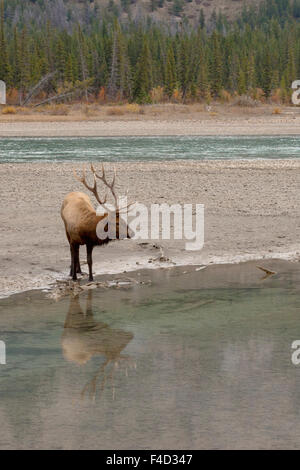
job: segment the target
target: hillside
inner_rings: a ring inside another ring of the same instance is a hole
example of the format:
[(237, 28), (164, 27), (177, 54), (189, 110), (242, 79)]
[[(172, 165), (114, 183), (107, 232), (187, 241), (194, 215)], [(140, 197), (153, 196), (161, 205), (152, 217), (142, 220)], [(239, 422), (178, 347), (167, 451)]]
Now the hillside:
[[(260, 2), (251, 1), (251, 8), (243, 9), (244, 2), (236, 0), (211, 1), (205, 0), (151, 0), (93, 0), (12, 0), (6, 1), (0, 0), (0, 78), (7, 83), (10, 102), (25, 105), (36, 100), (42, 105), (58, 100), (73, 100), (82, 96), (87, 100), (95, 99), (104, 102), (134, 101), (138, 103), (203, 101), (208, 102), (214, 99), (229, 101), (239, 96), (250, 98), (245, 104), (272, 98), (276, 102), (289, 102), (292, 82), (300, 77), (300, 0), (264, 0)], [(215, 5), (223, 10), (214, 12)], [(150, 15), (154, 21), (144, 21)]]
[[(180, 19), (185, 17), (192, 22), (198, 21), (202, 9), (205, 18), (209, 19), (214, 12), (223, 14), (227, 19), (231, 20), (239, 16), (245, 4), (250, 5), (258, 5), (262, 0), (251, 0), (251, 2), (243, 0), (112, 0), (95, 0), (89, 3), (99, 6), (112, 9), (114, 4), (116, 9), (119, 9), (120, 14), (125, 18), (129, 15), (134, 19), (138, 19), (144, 16), (149, 16), (156, 20), (165, 22), (180, 21)], [(69, 3), (76, 3), (80, 6), (86, 4), (85, 0), (69, 0)]]
[(184, 19), (193, 25), (197, 25), (201, 14), (203, 15), (208, 25), (214, 12), (218, 15), (220, 13), (230, 21), (240, 16), (244, 6), (256, 6), (262, 2), (262, 0), (251, 0), (251, 2), (243, 0), (25, 0), (11, 0), (6, 3), (7, 19), (17, 23), (23, 16), (27, 23), (35, 22), (42, 23), (45, 18), (49, 19), (53, 24), (67, 29), (73, 22), (88, 23), (94, 17), (109, 15), (117, 16), (120, 20), (125, 21), (129, 18), (134, 21), (139, 21), (144, 18), (152, 18), (154, 22), (162, 22), (174, 25)]

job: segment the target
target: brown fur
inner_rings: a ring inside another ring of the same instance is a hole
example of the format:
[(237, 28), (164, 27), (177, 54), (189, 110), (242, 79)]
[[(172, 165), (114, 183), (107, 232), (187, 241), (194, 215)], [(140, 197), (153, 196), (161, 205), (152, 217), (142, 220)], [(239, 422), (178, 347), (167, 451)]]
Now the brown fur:
[[(89, 268), (89, 279), (93, 281), (92, 266), (92, 251), (95, 245), (107, 244), (111, 240), (108, 238), (104, 240), (100, 240), (97, 236), (96, 232), (97, 224), (107, 216), (107, 214), (98, 216), (94, 208), (88, 195), (81, 192), (72, 192), (67, 195), (63, 202), (61, 210), (61, 216), (64, 222), (67, 237), (70, 245), (71, 257), (71, 270), (70, 274), (73, 278), (73, 280), (77, 280), (77, 273), (81, 273), (81, 270), (79, 260), (79, 249), (80, 245), (86, 245), (87, 249), (87, 260)], [(119, 215), (117, 211), (117, 239), (118, 237), (118, 227)]]

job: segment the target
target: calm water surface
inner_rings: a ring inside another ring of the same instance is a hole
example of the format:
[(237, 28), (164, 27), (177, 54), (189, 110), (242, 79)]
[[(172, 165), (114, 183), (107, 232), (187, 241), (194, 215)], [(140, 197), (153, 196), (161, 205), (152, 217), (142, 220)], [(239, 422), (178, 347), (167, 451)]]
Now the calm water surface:
[(300, 446), (300, 368), (291, 364), (291, 343), (300, 337), (299, 319), (300, 295), (300, 268), (280, 262), (276, 268), (278, 275), (261, 281), (261, 273), (253, 264), (213, 267), (197, 272), (193, 267), (135, 273), (136, 278), (153, 281), (151, 285), (136, 286), (125, 289), (95, 290), (78, 298), (65, 298), (58, 302), (45, 299), (45, 294), (31, 293), (0, 301), (0, 339), (7, 343), (7, 365), (0, 365), (0, 448), (51, 448), (159, 449), (230, 448), (294, 448)]
[(84, 161), (133, 161), (191, 159), (201, 160), (206, 159), (238, 159), (261, 158), (300, 158), (300, 136), (272, 137), (199, 137), (123, 137), (107, 138), (102, 137), (94, 138), (4, 138), (0, 139), (0, 163), (11, 162), (52, 161), (73, 161), (77, 160)]

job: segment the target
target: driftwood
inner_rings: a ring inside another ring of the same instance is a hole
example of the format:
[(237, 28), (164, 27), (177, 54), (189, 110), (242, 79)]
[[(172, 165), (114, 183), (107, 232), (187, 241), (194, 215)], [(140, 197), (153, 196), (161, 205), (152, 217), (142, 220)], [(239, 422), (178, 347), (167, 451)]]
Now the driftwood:
[(51, 97), (44, 100), (34, 105), (34, 107), (38, 107), (45, 104), (55, 101), (63, 100), (67, 98), (71, 98), (74, 95), (79, 95), (80, 97), (80, 94), (87, 93), (87, 91), (89, 87), (92, 83), (92, 79), (88, 79), (81, 82), (79, 82), (73, 86), (66, 89), (63, 92)]
[(57, 100), (68, 98), (72, 96), (77, 92), (73, 91), (70, 91), (72, 92), (63, 93), (44, 100), (43, 101), (38, 103), (34, 105), (34, 107), (38, 107), (45, 104), (49, 103), (53, 101), (59, 101)]
[(43, 77), (42, 78), (29, 92), (24, 100), (22, 104), (23, 106), (27, 105), (36, 94), (56, 75), (57, 71), (56, 71), (49, 73)]
[(255, 266), (266, 274), (265, 275), (262, 279), (263, 280), (267, 278), (276, 274), (276, 272), (274, 271), (272, 271), (268, 269), (261, 266), (257, 266), (259, 265)]
[(46, 297), (57, 301), (66, 296), (70, 295), (77, 296), (84, 292), (100, 288), (104, 289), (113, 288), (119, 289), (122, 288), (129, 288), (135, 285), (141, 285), (150, 284), (152, 281), (139, 281), (133, 278), (127, 277), (123, 277), (119, 278), (115, 278), (111, 280), (103, 281), (95, 281), (89, 282), (85, 284), (80, 284), (79, 282), (71, 280), (57, 280), (56, 283), (47, 295)]

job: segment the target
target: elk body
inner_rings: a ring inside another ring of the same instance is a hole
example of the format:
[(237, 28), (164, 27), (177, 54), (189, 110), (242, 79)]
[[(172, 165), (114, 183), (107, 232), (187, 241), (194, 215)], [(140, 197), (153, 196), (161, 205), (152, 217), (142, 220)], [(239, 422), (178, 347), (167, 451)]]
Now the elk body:
[[(97, 225), (106, 218), (108, 220), (109, 209), (106, 206), (107, 195), (102, 201), (98, 193), (97, 184), (97, 179), (101, 180), (107, 188), (109, 188), (115, 201), (115, 239), (120, 239), (120, 211), (123, 210), (118, 208), (118, 199), (114, 188), (116, 175), (115, 171), (112, 182), (108, 184), (103, 165), (102, 168), (102, 175), (98, 175), (91, 164), (91, 169), (94, 180), (94, 185), (90, 187), (86, 180), (84, 169), (83, 172), (83, 177), (79, 178), (74, 171), (74, 175), (87, 189), (93, 193), (97, 201), (106, 211), (103, 215), (97, 215), (95, 210), (88, 195), (81, 192), (73, 192), (68, 194), (64, 199), (61, 210), (61, 216), (64, 222), (67, 238), (70, 244), (71, 260), (71, 267), (70, 276), (72, 276), (73, 280), (77, 280), (77, 274), (81, 272), (79, 256), (79, 250), (81, 245), (86, 245), (87, 255), (87, 262), (89, 270), (89, 280), (93, 282), (92, 261), (92, 254), (94, 246), (108, 244), (112, 239), (108, 237), (100, 240), (97, 235)], [(129, 238), (128, 228), (126, 226), (127, 237)]]

